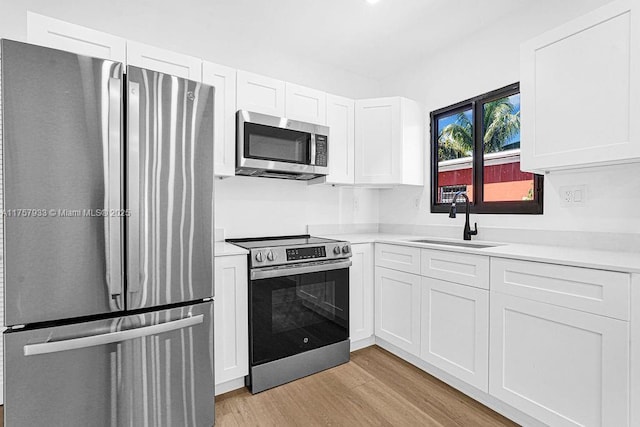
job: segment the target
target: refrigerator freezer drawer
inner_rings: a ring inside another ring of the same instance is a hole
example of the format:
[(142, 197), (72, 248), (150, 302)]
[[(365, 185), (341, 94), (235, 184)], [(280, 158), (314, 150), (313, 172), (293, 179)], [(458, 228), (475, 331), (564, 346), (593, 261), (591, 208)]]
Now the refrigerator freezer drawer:
[(5, 381), (5, 425), (19, 427), (44, 425), (59, 426), (176, 426), (211, 426), (214, 422), (213, 357), (213, 303), (204, 303), (198, 305), (111, 319), (4, 334), (5, 356), (7, 369)]

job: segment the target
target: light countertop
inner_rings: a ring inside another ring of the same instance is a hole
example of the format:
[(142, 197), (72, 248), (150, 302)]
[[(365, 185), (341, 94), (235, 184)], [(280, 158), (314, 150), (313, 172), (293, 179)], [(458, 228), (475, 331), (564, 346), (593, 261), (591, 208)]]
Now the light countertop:
[(360, 233), (358, 234), (341, 234), (323, 235), (323, 237), (349, 241), (353, 244), (366, 243), (381, 243), (398, 244), (423, 248), (434, 249), (491, 256), (495, 257), (517, 259), (599, 269), (636, 273), (640, 273), (640, 252), (625, 252), (594, 250), (583, 249), (570, 247), (533, 245), (514, 243), (485, 242), (477, 240), (471, 240), (477, 243), (492, 243), (498, 246), (482, 248), (463, 247), (412, 242), (410, 240), (429, 239), (445, 241), (459, 241), (461, 240), (416, 235), (377, 233)]
[(215, 242), (214, 251), (214, 256), (216, 257), (223, 256), (244, 255), (248, 254), (248, 251), (245, 249), (229, 243), (222, 241), (218, 241), (220, 242)]

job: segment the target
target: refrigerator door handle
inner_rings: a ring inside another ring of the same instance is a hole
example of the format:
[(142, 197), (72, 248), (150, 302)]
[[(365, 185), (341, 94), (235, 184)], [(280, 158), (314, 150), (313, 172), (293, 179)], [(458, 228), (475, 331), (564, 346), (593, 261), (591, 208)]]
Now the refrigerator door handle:
[(128, 228), (127, 226), (128, 263), (127, 292), (135, 293), (139, 292), (141, 279), (140, 268), (140, 203), (139, 199), (140, 195), (140, 151), (140, 84), (129, 80), (128, 85), (128, 132), (127, 173), (128, 177), (127, 196), (127, 208), (130, 209), (130, 214), (127, 218)]
[(25, 345), (23, 348), (25, 356), (47, 354), (96, 346), (120, 342), (143, 337), (160, 334), (193, 326), (203, 323), (204, 319), (204, 315), (198, 315), (164, 323), (116, 332), (58, 341)]
[(109, 259), (108, 268), (108, 285), (111, 296), (116, 296), (122, 294), (122, 253), (121, 244), (122, 228), (121, 177), (122, 173), (121, 169), (122, 161), (121, 153), (122, 137), (121, 133), (122, 113), (122, 107), (121, 80), (117, 78), (109, 78), (108, 85), (109, 106), (108, 125), (108, 195), (107, 212), (103, 213), (108, 223), (108, 255)]

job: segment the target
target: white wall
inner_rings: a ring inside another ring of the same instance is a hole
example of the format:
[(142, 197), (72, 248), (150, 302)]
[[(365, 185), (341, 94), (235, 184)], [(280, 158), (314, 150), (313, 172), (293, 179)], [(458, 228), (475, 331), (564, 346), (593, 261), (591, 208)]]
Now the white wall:
[(222, 180), (217, 180), (215, 184), (215, 214), (216, 228), (224, 228), (226, 237), (247, 237), (271, 235), (302, 234), (307, 232), (306, 224), (359, 224), (378, 223), (378, 209), (379, 203), (378, 190), (347, 187), (335, 187), (321, 184), (307, 186), (307, 183), (276, 179), (243, 177), (233, 177)]
[[(421, 101), (429, 112), (504, 86), (519, 81), (519, 46), (521, 42), (606, 3), (606, 0), (586, 0), (581, 2), (559, 1), (553, 11), (541, 11), (532, 6), (524, 6), (518, 20), (507, 20), (501, 26), (487, 29), (464, 41), (447, 45), (436, 54), (423, 59), (400, 75), (396, 75), (381, 82), (383, 95), (401, 95)], [(551, 173), (545, 176), (544, 199), (544, 215), (478, 215), (471, 219), (478, 222), (480, 229), (484, 226), (537, 229), (620, 232), (640, 232), (639, 210), (640, 206), (640, 174), (638, 164), (633, 165), (586, 169), (574, 172)], [(380, 191), (380, 223), (431, 225), (435, 224), (450, 225), (454, 223), (446, 214), (430, 214), (429, 209), (430, 194), (428, 173), (425, 188), (406, 188)], [(560, 205), (559, 186), (586, 183), (588, 196), (585, 206), (568, 208)], [(414, 207), (418, 198), (420, 207)]]

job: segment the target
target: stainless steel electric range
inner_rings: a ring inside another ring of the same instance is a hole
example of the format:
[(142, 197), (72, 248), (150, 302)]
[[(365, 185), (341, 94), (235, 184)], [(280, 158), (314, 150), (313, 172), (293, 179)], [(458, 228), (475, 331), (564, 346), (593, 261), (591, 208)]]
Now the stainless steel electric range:
[(349, 337), (349, 273), (351, 250), (348, 242), (314, 237), (307, 235), (264, 238), (230, 239), (226, 241), (249, 250), (248, 274), (249, 280), (249, 374), (246, 378), (246, 385), (253, 394), (349, 361), (350, 342)]

